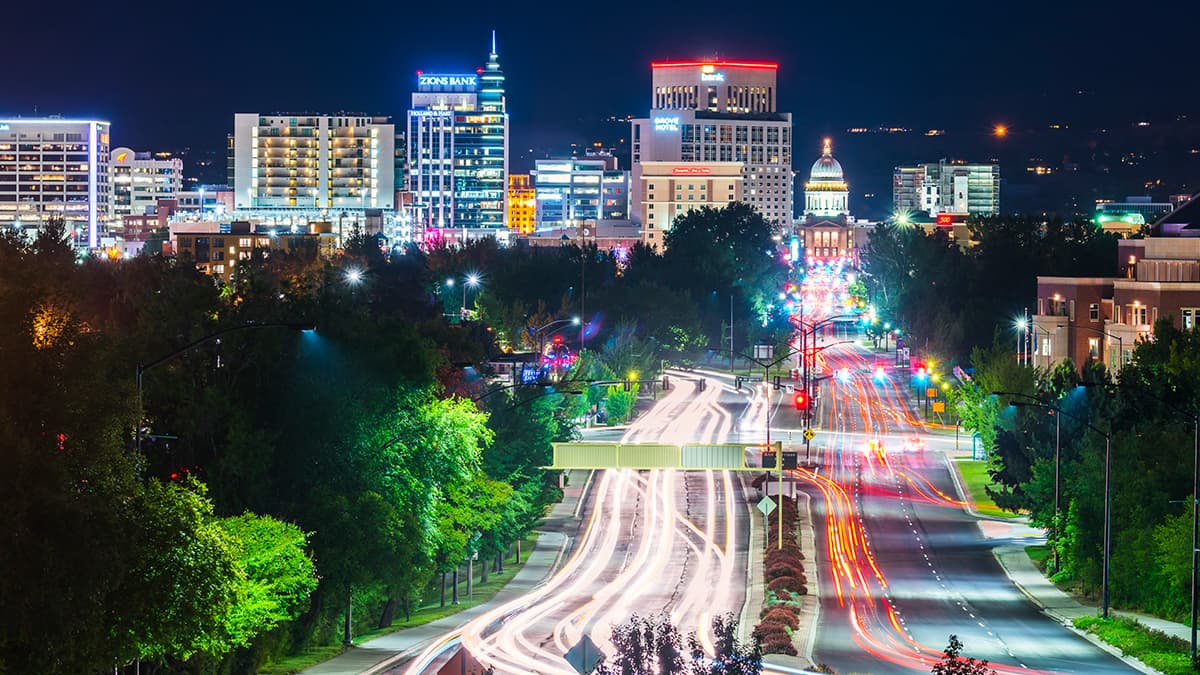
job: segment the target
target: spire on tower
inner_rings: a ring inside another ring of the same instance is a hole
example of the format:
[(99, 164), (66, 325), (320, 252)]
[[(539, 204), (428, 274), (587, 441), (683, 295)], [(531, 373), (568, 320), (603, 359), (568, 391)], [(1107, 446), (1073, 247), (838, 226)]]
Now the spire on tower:
[(496, 44), (496, 32), (493, 28), (491, 39), (491, 50), (490, 55), (494, 56), (498, 55)]
[(823, 141), (823, 155), (827, 156), (831, 155), (831, 138), (827, 137)]

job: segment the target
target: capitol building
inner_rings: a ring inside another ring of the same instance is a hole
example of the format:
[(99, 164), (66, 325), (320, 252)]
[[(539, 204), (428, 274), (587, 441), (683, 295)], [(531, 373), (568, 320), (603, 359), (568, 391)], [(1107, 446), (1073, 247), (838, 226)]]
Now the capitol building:
[(805, 256), (819, 260), (848, 257), (857, 264), (859, 249), (866, 244), (870, 229), (875, 224), (856, 219), (849, 214), (849, 189), (841, 163), (832, 155), (832, 139), (824, 138), (821, 156), (813, 163), (808, 180), (804, 185), (804, 211), (802, 216), (795, 224), (795, 231)]

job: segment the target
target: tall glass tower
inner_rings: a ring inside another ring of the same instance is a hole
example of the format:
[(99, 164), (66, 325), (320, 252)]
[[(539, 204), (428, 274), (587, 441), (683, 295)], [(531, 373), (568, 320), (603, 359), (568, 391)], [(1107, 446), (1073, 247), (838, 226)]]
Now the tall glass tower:
[(488, 62), (474, 74), (418, 74), (418, 90), (412, 94), (412, 105), (408, 113), (408, 149), (409, 187), (413, 194), (416, 211), (414, 222), (428, 231), (438, 231), (447, 238), (468, 238), (485, 234), (489, 230), (505, 230), (508, 172), (508, 121), (504, 83), (506, 78), (500, 69), (494, 31)]

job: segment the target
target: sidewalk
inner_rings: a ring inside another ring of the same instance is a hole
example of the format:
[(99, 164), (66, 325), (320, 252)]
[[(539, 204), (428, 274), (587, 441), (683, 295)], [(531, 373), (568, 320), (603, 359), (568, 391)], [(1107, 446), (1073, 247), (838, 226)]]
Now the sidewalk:
[[(1143, 673), (1155, 674), (1160, 673), (1135, 658), (1123, 655), (1119, 650), (1090, 633), (1073, 628), (1072, 620), (1082, 617), (1094, 617), (1098, 615), (1098, 607), (1086, 605), (1055, 586), (1032, 562), (1021, 546), (1002, 546), (993, 551), (998, 562), (1015, 585), (1048, 616), (1062, 623), (1074, 632)], [(1150, 628), (1184, 640), (1190, 640), (1190, 627), (1185, 625), (1134, 612), (1111, 609), (1110, 614), (1133, 619)]]
[(420, 653), (429, 643), (490, 610), (525, 594), (551, 576), (562, 563), (573, 544), (579, 525), (578, 513), (584, 491), (590, 487), (591, 471), (570, 471), (562, 502), (554, 506), (539, 530), (542, 534), (535, 549), (530, 552), (522, 569), (489, 601), (423, 625), (397, 631), (351, 647), (338, 656), (303, 671), (304, 675), (354, 675), (367, 672), (380, 672)]

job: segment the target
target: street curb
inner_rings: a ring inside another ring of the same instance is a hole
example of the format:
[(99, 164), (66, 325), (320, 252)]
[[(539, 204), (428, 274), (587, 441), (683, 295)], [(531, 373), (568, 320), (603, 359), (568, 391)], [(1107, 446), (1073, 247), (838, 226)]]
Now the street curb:
[(1026, 516), (1010, 518), (981, 514), (975, 508), (974, 503), (965, 487), (962, 477), (955, 460), (951, 460), (944, 451), (940, 451), (950, 473), (960, 500), (965, 504), (964, 510), (970, 515), (979, 520), (985, 520), (1010, 524), (1029, 524)]
[(1102, 650), (1120, 660), (1127, 665), (1147, 675), (1164, 675), (1162, 672), (1149, 666), (1135, 657), (1126, 655), (1117, 648), (1105, 642), (1093, 634), (1076, 628), (1070, 619), (1048, 608), (1015, 579), (1002, 557), (1001, 548), (1013, 548), (1018, 550), (1011, 552), (1025, 555), (1024, 549), (1016, 545), (1009, 547), (993, 548), (992, 553), (998, 564), (1015, 587), (1046, 616), (1059, 623), (1072, 632), (1078, 635)]
[(811, 506), (812, 499), (808, 493), (797, 490), (797, 495), (803, 495), (805, 502), (806, 522), (800, 533), (801, 543), (801, 550), (805, 549), (806, 545), (810, 546), (810, 551), (804, 560), (804, 566), (810, 587), (810, 592), (807, 597), (811, 598), (814, 602), (809, 603), (813, 608), (810, 627), (802, 653), (809, 663), (809, 667), (815, 667), (816, 663), (813, 655), (821, 611), (821, 599), (819, 575), (820, 571), (817, 565), (817, 550), (815, 544), (815, 529)]

